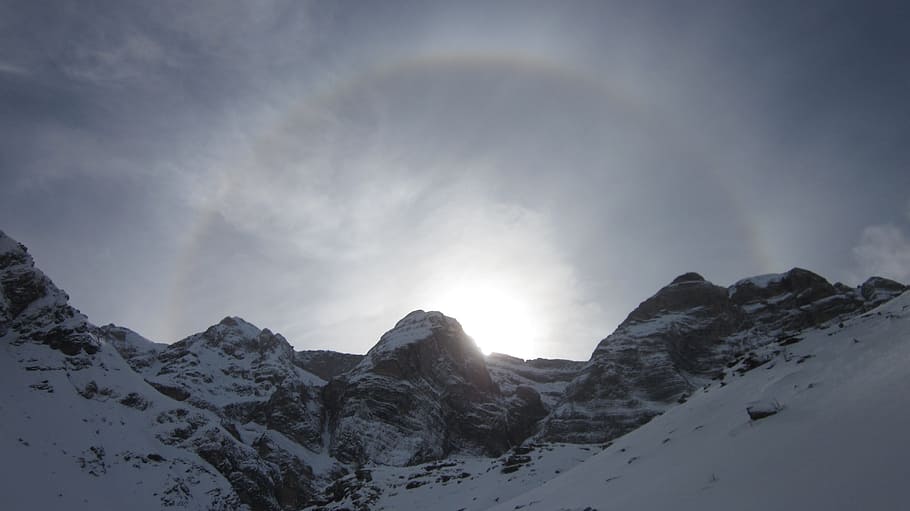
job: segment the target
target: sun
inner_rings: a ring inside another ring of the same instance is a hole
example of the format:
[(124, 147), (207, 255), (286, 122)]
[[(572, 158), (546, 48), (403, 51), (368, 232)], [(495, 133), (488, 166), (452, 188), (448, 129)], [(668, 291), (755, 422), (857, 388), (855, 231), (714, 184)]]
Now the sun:
[(540, 334), (538, 323), (527, 302), (522, 295), (494, 281), (458, 284), (443, 294), (435, 302), (434, 308), (458, 320), (467, 334), (472, 337), (484, 354), (501, 353), (524, 358), (533, 358), (538, 338)]

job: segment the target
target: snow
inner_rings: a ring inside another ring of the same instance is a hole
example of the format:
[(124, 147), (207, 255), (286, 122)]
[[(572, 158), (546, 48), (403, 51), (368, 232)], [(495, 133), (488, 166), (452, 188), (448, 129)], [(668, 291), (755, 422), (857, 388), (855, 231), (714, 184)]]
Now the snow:
[[(370, 507), (373, 511), (416, 509), (460, 509), (464, 511), (476, 511), (483, 510), (535, 488), (549, 479), (578, 465), (601, 450), (599, 446), (564, 444), (545, 444), (533, 447), (526, 455), (529, 459), (526, 463), (517, 464), (514, 472), (503, 473), (503, 468), (509, 464), (511, 453), (495, 459), (483, 457), (453, 456), (441, 461), (408, 467), (368, 466), (373, 482), (361, 490), (360, 494), (372, 494), (376, 500)], [(352, 497), (335, 503), (328, 508), (333, 510), (352, 509)]]
[[(860, 509), (895, 509), (906, 500), (906, 460), (910, 455), (906, 434), (910, 425), (910, 316), (910, 294), (906, 293), (875, 311), (845, 322), (843, 329), (806, 331), (803, 341), (788, 347), (769, 363), (738, 377), (728, 377), (725, 387), (715, 384), (642, 427), (616, 440), (611, 447), (570, 471), (525, 494), (492, 508), (498, 511), (513, 510), (525, 505), (530, 509), (600, 509), (673, 510)], [(747, 406), (773, 406), (779, 413), (753, 422), (746, 413)]]

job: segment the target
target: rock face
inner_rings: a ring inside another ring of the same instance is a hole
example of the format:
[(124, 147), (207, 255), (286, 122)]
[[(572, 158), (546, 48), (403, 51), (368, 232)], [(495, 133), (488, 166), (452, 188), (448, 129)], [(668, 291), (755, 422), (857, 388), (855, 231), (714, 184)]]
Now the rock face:
[(808, 327), (820, 325), (836, 318), (864, 311), (903, 292), (907, 287), (886, 279), (872, 278), (858, 289), (828, 283), (825, 279), (807, 270), (796, 268), (786, 273), (760, 276), (742, 280), (727, 288), (714, 285), (695, 273), (682, 274), (633, 311), (614, 333), (599, 343), (590, 360), (566, 388), (564, 395), (543, 424), (540, 437), (544, 439), (586, 443), (605, 442), (646, 422), (678, 400), (682, 400), (706, 380), (719, 374), (727, 361), (756, 347), (778, 340)]
[(537, 420), (545, 413), (538, 394), (529, 388), (505, 397), (490, 376), (483, 355), (457, 322), (437, 312), (414, 311), (397, 323), (353, 370), (330, 382), (324, 394), (332, 433), (331, 453), (343, 461), (371, 461), (382, 464), (403, 465), (436, 459), (455, 451), (495, 455), (524, 440)]

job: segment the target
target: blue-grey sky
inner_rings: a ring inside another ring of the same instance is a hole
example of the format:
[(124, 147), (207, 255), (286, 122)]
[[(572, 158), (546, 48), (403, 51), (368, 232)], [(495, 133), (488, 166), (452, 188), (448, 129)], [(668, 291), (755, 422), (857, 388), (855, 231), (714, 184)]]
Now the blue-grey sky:
[[(464, 324), (482, 345), (522, 355), (583, 359), (636, 305), (681, 272), (697, 271), (716, 283), (802, 266), (854, 286), (872, 273), (910, 281), (910, 3), (873, 1), (455, 2), (2, 1), (0, 9), (0, 228), (29, 246), (38, 263), (95, 323), (117, 322), (156, 340), (174, 341), (232, 314), (282, 333), (299, 349), (322, 348), (363, 353), (402, 316), (416, 308), (440, 308), (451, 316), (490, 315)], [(505, 346), (479, 332), (516, 338)]]

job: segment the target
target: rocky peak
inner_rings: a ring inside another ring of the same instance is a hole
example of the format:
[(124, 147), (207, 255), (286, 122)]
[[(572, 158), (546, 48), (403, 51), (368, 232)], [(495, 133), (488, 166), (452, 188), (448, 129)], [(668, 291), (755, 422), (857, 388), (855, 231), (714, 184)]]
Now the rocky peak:
[(410, 327), (425, 326), (431, 328), (442, 328), (451, 325), (453, 322), (457, 324), (454, 318), (450, 318), (438, 311), (426, 311), (419, 309), (409, 313), (404, 317), (398, 321), (393, 329), (395, 331)]
[(472, 339), (466, 335), (461, 326), (456, 320), (436, 311), (417, 310), (410, 313), (397, 323), (393, 329), (385, 333), (352, 373), (373, 372), (406, 379), (423, 378), (447, 380), (449, 373), (465, 377), (474, 384), (489, 392), (497, 391), (487, 371), (483, 355)]
[(755, 301), (768, 300), (774, 297), (791, 298), (801, 305), (813, 302), (838, 293), (837, 288), (822, 277), (808, 270), (800, 268), (794, 268), (787, 272), (780, 274), (767, 274), (741, 280), (730, 287), (729, 294), (732, 300), (739, 305)]
[(448, 317), (437, 311), (426, 312), (422, 310), (414, 310), (396, 323), (395, 327), (384, 334), (379, 341), (367, 354), (366, 359), (381, 358), (410, 344), (432, 340), (441, 340), (464, 344), (474, 344), (465, 334), (461, 326), (454, 318)]
[(100, 347), (100, 343), (92, 332), (92, 328), (85, 316), (68, 304), (69, 296), (55, 285), (51, 280), (35, 267), (34, 262), (24, 246), (0, 231), (0, 336), (6, 335), (10, 330), (14, 331), (20, 342), (32, 341), (42, 343), (69, 356), (96, 354)]
[(2, 231), (0, 231), (0, 269), (15, 265), (27, 265), (31, 264), (32, 260), (31, 256), (27, 252), (27, 248), (22, 244), (11, 238)]
[(228, 317), (203, 331), (167, 346), (157, 354), (154, 363), (138, 368), (158, 390), (170, 396), (216, 412), (227, 417), (238, 420), (250, 420), (260, 404), (268, 401), (279, 388), (286, 387), (297, 389), (322, 385), (325, 381), (295, 365), (294, 350), (285, 338), (266, 329), (260, 329), (238, 317)]
[(705, 279), (699, 274), (695, 272), (689, 272), (681, 275), (677, 277), (672, 281), (670, 285), (692, 282), (705, 282)]
[(627, 325), (632, 323), (648, 321), (665, 314), (682, 312), (697, 308), (706, 308), (715, 313), (719, 313), (728, 308), (727, 289), (716, 285), (706, 280), (697, 273), (686, 273), (676, 278), (668, 285), (660, 289), (657, 293), (640, 304), (627, 318), (621, 325)]
[(880, 303), (891, 299), (901, 294), (906, 291), (908, 287), (896, 281), (881, 277), (873, 276), (865, 281), (860, 287), (861, 294), (865, 300), (875, 303)]
[(491, 376), (482, 354), (471, 338), (466, 335), (457, 321), (440, 313), (418, 310), (407, 315), (382, 336), (357, 367), (330, 382), (325, 392), (332, 436), (331, 452), (343, 460), (403, 465), (441, 458), (452, 451), (479, 454), (499, 454), (530, 434), (529, 423), (533, 425), (545, 412), (536, 391), (529, 389), (513, 399), (503, 395)]

